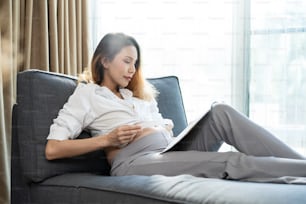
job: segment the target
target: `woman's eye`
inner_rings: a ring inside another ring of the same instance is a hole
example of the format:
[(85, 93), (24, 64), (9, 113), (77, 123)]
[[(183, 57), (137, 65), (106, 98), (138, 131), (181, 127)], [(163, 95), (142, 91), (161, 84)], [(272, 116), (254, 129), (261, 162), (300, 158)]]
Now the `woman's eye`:
[(128, 60), (124, 60), (125, 63), (129, 64), (131, 62)]

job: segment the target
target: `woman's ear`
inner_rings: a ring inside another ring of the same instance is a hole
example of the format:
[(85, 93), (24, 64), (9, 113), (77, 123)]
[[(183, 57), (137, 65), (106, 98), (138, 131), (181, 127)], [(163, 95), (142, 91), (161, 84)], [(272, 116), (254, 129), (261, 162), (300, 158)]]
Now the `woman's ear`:
[(108, 69), (109, 65), (109, 60), (105, 57), (104, 56), (101, 60), (101, 63), (105, 69)]

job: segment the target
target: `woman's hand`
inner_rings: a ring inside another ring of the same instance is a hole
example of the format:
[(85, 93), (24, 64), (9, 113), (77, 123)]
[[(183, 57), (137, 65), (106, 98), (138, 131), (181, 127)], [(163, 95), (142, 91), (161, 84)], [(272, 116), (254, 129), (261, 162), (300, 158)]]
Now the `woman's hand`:
[(130, 143), (135, 137), (138, 134), (142, 131), (142, 127), (139, 125), (123, 125), (125, 126), (121, 126), (108, 133), (106, 137), (107, 139), (108, 145), (106, 146), (121, 147), (122, 147)]
[(65, 140), (59, 141), (61, 140), (48, 140), (45, 151), (46, 159), (50, 160), (62, 158), (66, 158), (80, 155), (100, 149), (104, 149), (110, 147), (121, 147), (131, 142), (142, 130), (141, 126), (137, 125), (126, 125), (117, 128), (108, 134), (103, 136), (87, 138), (85, 139)]

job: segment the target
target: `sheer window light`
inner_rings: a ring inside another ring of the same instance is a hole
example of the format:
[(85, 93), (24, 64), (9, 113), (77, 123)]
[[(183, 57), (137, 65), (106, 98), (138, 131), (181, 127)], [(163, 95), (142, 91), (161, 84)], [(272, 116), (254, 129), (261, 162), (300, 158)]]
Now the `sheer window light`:
[(106, 33), (113, 32), (122, 32), (131, 35), (136, 38), (141, 47), (143, 60), (143, 69), (146, 77), (155, 77), (169, 75), (175, 75), (179, 77), (186, 111), (188, 120), (191, 121), (201, 113), (207, 110), (214, 101), (223, 101), (231, 104), (231, 73), (232, 31), (233, 27), (232, 24), (233, 6), (231, 2), (225, 3), (219, 0), (212, 1), (200, 0), (195, 1), (137, 0), (139, 1), (131, 0), (122, 1), (116, 0), (93, 0), (91, 7), (91, 14), (93, 37), (92, 47), (95, 48), (99, 41)]

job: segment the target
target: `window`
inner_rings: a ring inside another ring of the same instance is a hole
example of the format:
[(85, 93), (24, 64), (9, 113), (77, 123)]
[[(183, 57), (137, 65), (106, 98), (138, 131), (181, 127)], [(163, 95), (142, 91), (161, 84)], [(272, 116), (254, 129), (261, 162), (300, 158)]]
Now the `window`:
[(110, 32), (122, 32), (134, 36), (141, 46), (144, 72), (148, 78), (169, 75), (179, 76), (187, 117), (190, 122), (201, 113), (207, 110), (214, 101), (223, 101), (248, 114), (251, 119), (275, 133), (282, 140), (300, 152), (306, 154), (306, 104), (306, 42), (306, 1), (300, 0), (281, 0), (277, 1), (247, 0), (228, 1), (220, 0), (209, 1), (205, 0), (188, 1), (184, 0), (124, 0), (91, 0), (90, 13), (92, 36), (92, 51), (104, 35)]
[(187, 1), (183, 0), (128, 0), (124, 1), (116, 0), (92, 0), (90, 9), (93, 35), (93, 40), (92, 47), (95, 48), (102, 36), (109, 32), (123, 32), (136, 38), (141, 47), (143, 60), (143, 66), (144, 72), (147, 77), (155, 77), (169, 75), (175, 75), (179, 77), (186, 111), (188, 120), (190, 121), (209, 108), (214, 101), (225, 101), (231, 104), (231, 81), (232, 21), (232, 5), (221, 0), (208, 1), (204, 0)]
[(250, 118), (270, 130), (282, 140), (294, 148), (301, 153), (306, 154), (306, 12), (306, 1), (302, 0), (285, 0), (273, 1), (251, 0), (251, 35), (250, 64), (250, 88), (249, 92), (250, 96)]

